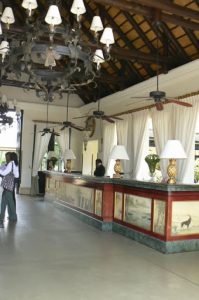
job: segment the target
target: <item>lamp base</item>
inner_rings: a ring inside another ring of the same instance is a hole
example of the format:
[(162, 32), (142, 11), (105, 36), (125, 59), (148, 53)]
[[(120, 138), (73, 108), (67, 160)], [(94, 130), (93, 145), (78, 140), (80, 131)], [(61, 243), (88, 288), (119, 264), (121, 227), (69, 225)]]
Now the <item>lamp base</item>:
[(115, 162), (114, 168), (115, 174), (113, 174), (113, 178), (121, 178), (120, 172), (121, 174), (121, 168), (120, 161), (118, 158)]
[(176, 167), (176, 160), (174, 159), (169, 159), (169, 165), (167, 169), (167, 173), (169, 178), (167, 182), (169, 184), (176, 184), (176, 172), (177, 174)]
[(66, 171), (67, 173), (71, 173), (71, 159), (67, 159), (66, 164)]

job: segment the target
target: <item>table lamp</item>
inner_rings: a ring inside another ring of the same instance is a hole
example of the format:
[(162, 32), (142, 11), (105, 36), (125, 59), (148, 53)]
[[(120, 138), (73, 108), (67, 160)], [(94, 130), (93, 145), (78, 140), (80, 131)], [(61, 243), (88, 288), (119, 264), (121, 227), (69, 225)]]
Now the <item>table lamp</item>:
[(115, 145), (112, 150), (110, 154), (110, 158), (113, 159), (115, 159), (116, 162), (114, 168), (115, 174), (113, 174), (114, 179), (115, 178), (119, 178), (121, 177), (120, 172), (121, 174), (121, 167), (120, 160), (129, 160), (129, 157), (126, 150), (124, 145)]
[(72, 159), (76, 159), (76, 157), (71, 149), (66, 149), (64, 156), (64, 157), (66, 161), (66, 163), (65, 168), (67, 173), (71, 173), (71, 161)]
[(177, 172), (176, 167), (176, 159), (183, 159), (187, 157), (187, 156), (180, 141), (178, 140), (168, 140), (160, 156), (161, 159), (169, 159), (169, 164), (167, 169), (167, 173), (169, 178), (167, 182), (169, 184), (176, 184), (176, 176)]

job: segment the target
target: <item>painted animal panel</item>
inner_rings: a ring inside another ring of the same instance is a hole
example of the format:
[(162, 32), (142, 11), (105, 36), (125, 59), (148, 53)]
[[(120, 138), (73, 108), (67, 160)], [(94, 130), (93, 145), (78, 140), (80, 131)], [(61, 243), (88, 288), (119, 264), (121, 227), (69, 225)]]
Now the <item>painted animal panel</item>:
[(195, 234), (199, 234), (199, 201), (185, 201), (179, 202), (181, 201), (176, 202), (174, 201), (172, 205), (172, 219), (171, 234), (172, 236), (179, 235)]

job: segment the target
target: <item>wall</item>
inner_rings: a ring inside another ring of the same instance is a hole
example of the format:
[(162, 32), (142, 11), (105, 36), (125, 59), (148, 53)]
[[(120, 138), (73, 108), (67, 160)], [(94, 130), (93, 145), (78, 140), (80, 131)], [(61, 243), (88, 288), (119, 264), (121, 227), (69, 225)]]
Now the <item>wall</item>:
[[(19, 102), (19, 105), (22, 110), (24, 110), (23, 126), (22, 137), (22, 162), (21, 185), (21, 192), (26, 194), (29, 193), (31, 184), (31, 176), (32, 160), (33, 148), (34, 126), (34, 120), (41, 120), (46, 121), (46, 103), (39, 104), (35, 104), (29, 103)], [(82, 155), (81, 151), (82, 147), (82, 133), (76, 130), (72, 130), (71, 144), (71, 148), (73, 149), (77, 159), (73, 161), (73, 170), (81, 170), (82, 162)], [(49, 121), (54, 122), (62, 122), (66, 119), (65, 112), (65, 108), (58, 106), (49, 106)], [(72, 108), (70, 111), (70, 117), (72, 118), (74, 113)], [(45, 126), (45, 122), (43, 125)]]

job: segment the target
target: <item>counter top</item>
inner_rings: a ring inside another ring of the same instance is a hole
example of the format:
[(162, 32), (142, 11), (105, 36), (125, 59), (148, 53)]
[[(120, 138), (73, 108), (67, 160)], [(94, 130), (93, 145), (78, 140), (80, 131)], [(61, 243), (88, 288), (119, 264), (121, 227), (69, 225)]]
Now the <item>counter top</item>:
[(197, 184), (181, 184), (169, 185), (166, 183), (158, 183), (147, 181), (140, 181), (131, 179), (121, 178), (98, 177), (88, 175), (84, 175), (75, 173), (74, 174), (70, 174), (59, 172), (49, 171), (45, 171), (45, 173), (51, 176), (60, 177), (64, 177), (62, 176), (75, 180), (73, 181), (78, 181), (82, 183), (85, 182), (103, 183), (101, 184), (107, 183), (111, 184), (124, 185), (130, 187), (134, 187), (146, 189), (151, 189), (155, 190), (171, 192), (176, 191), (194, 191), (199, 192), (199, 185)]

